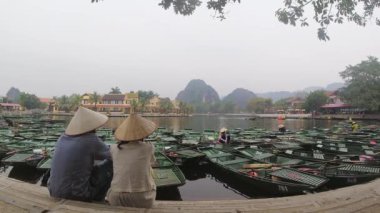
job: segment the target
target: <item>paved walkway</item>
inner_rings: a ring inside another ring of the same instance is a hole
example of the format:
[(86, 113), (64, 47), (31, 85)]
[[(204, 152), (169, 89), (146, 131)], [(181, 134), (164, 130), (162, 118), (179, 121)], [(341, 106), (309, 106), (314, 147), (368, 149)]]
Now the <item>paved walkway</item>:
[(60, 199), (50, 199), (47, 189), (34, 184), (30, 184), (5, 177), (0, 175), (0, 213), (17, 212), (89, 212), (93, 213), (98, 212), (149, 212), (153, 213), (180, 212), (210, 212), (214, 213), (219, 212), (277, 212), (285, 213), (288, 212), (340, 212), (344, 213), (351, 212), (380, 212), (380, 179), (368, 183), (315, 194), (278, 198), (242, 200), (220, 201), (157, 201), (153, 209), (141, 209), (122, 207), (113, 207), (106, 205), (93, 203), (89, 203)]

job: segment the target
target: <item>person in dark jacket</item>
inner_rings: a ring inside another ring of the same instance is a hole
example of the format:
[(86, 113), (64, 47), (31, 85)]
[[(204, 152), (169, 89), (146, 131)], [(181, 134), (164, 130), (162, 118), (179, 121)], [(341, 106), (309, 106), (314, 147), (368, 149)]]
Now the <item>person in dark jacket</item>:
[(64, 133), (58, 140), (55, 147), (54, 155), (52, 159), (52, 165), (48, 182), (48, 188), (51, 196), (57, 198), (61, 198), (84, 201), (103, 201), (112, 179), (112, 162), (108, 146), (99, 139), (96, 134), (96, 129), (104, 125), (107, 121), (108, 117), (100, 113), (81, 107), (80, 107), (70, 122)]

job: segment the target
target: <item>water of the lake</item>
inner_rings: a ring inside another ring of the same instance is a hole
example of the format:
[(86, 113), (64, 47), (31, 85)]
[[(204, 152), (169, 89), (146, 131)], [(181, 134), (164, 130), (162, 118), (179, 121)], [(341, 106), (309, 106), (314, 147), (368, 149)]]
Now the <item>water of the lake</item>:
[[(205, 129), (211, 129), (218, 130), (223, 127), (230, 129), (237, 128), (253, 128), (251, 127), (263, 128), (271, 130), (276, 130), (278, 127), (278, 123), (277, 119), (264, 119), (248, 120), (249, 117), (239, 116), (211, 115), (210, 116), (204, 115), (197, 115), (199, 116), (181, 117), (147, 117), (154, 122), (160, 127), (165, 127), (171, 129), (175, 131), (186, 128), (190, 128), (196, 131), (202, 131)], [(339, 122), (335, 120), (321, 120), (299, 119), (286, 119), (283, 124), (290, 130), (309, 129), (315, 127), (322, 127), (327, 128), (331, 127)], [(105, 126), (109, 128), (117, 128), (125, 118), (119, 117), (112, 117), (109, 121)]]
[[(236, 199), (259, 198), (263, 196), (251, 191), (246, 191), (244, 186), (220, 174), (216, 174), (206, 166), (194, 168), (181, 168), (186, 177), (186, 184), (176, 189), (158, 191), (157, 199), (162, 200), (223, 200)], [(237, 128), (263, 128), (275, 131), (278, 127), (278, 123), (277, 119), (264, 119), (248, 120), (247, 117), (237, 116), (211, 115), (213, 116), (202, 115), (204, 116), (178, 117), (148, 117), (160, 127), (165, 127), (176, 131), (181, 129), (190, 128), (196, 131), (202, 131), (205, 129), (212, 129), (217, 130), (223, 127), (230, 129)], [(338, 123), (340, 121), (332, 120), (289, 119), (285, 119), (284, 123), (287, 129), (295, 131), (302, 129), (310, 129), (314, 127), (329, 128)], [(111, 128), (115, 128), (126, 118), (118, 117), (112, 117), (105, 127)], [(361, 124), (380, 124), (379, 122), (368, 122)]]
[[(197, 168), (181, 168), (187, 179), (185, 185), (180, 187), (176, 190), (158, 192), (158, 199), (171, 200), (212, 200), (235, 199), (260, 198), (261, 196), (255, 192), (245, 191), (242, 185), (219, 174), (215, 174), (207, 167)], [(263, 128), (271, 130), (278, 130), (278, 119), (263, 119), (249, 120), (248, 117), (241, 116), (207, 115), (200, 116), (182, 117), (152, 117), (148, 118), (161, 127), (165, 127), (176, 131), (181, 129), (190, 128), (196, 131), (202, 131), (205, 129), (212, 129), (217, 130), (223, 127), (230, 129), (237, 128)], [(286, 119), (283, 124), (290, 130), (310, 129), (316, 127), (329, 128), (340, 122), (336, 120), (321, 120), (299, 119)], [(114, 118), (109, 120), (105, 127), (113, 128), (117, 127), (125, 118)], [(367, 124), (373, 124), (372, 121)]]

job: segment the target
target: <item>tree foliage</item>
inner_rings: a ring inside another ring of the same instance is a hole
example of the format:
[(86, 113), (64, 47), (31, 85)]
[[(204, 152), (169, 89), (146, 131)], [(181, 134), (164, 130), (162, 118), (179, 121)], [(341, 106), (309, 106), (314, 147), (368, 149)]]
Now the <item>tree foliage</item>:
[(122, 93), (119, 87), (115, 86), (117, 87), (112, 87), (110, 92), (108, 93), (111, 94), (122, 94)]
[(274, 103), (274, 107), (278, 110), (284, 110), (284, 112), (287, 108), (288, 110), (289, 104), (287, 100), (289, 99), (285, 98), (285, 99), (281, 99), (277, 101)]
[(179, 113), (188, 114), (192, 113), (194, 109), (193, 110), (193, 106), (184, 102), (180, 101), (179, 104)]
[(309, 112), (315, 111), (319, 111), (321, 106), (327, 103), (328, 98), (324, 91), (322, 90), (318, 90), (310, 93), (306, 98), (304, 105), (305, 110)]
[(90, 98), (89, 100), (91, 104), (94, 104), (94, 108), (96, 109), (97, 104), (100, 103), (101, 99), (102, 96), (96, 92), (92, 92), (94, 93), (90, 94)]
[[(201, 5), (203, 1), (199, 0), (160, 0), (162, 1), (158, 4), (166, 10), (170, 8), (171, 7), (173, 7), (174, 11), (176, 14), (180, 14), (185, 16), (192, 15), (196, 9), (197, 7), (201, 6)], [(215, 11), (215, 17), (216, 17), (222, 20), (226, 18), (224, 10), (226, 6), (230, 3), (240, 2), (240, 0), (207, 0), (206, 4), (208, 9)]]
[(65, 95), (63, 95), (59, 97), (54, 97), (54, 101), (55, 100), (58, 107), (58, 110), (68, 112), (72, 111), (76, 111), (80, 104), (81, 100), (81, 96), (78, 94), (73, 94), (69, 96)]
[(68, 112), (70, 111), (69, 100), (68, 96), (66, 95), (62, 95), (61, 97), (57, 98), (56, 97), (56, 102), (58, 106), (58, 110)]
[(164, 98), (160, 99), (160, 112), (163, 113), (170, 113), (174, 107), (170, 99), (168, 98)]
[[(329, 40), (330, 38), (327, 34), (327, 29), (329, 25), (334, 23), (341, 24), (345, 22), (353, 22), (360, 26), (365, 26), (371, 20), (375, 10), (380, 7), (380, 0), (284, 0), (284, 5), (275, 12), (275, 14), (280, 22), (294, 26), (298, 24), (303, 27), (305, 26), (309, 26), (309, 21), (305, 14), (305, 10), (310, 7), (314, 12), (313, 20), (319, 25), (317, 32), (318, 39), (325, 41)], [(228, 4), (241, 2), (241, 0), (161, 0), (158, 5), (167, 10), (172, 7), (175, 13), (186, 16), (192, 15), (198, 7), (200, 7), (204, 1), (208, 9), (213, 10), (215, 13), (214, 17), (223, 20), (226, 18), (225, 9)], [(380, 19), (376, 16), (375, 21), (377, 25), (380, 25)], [(91, 2), (98, 2), (101, 0), (91, 0)]]
[(340, 73), (341, 77), (345, 80), (347, 87), (343, 88), (341, 93), (344, 99), (354, 106), (359, 108), (363, 108), (372, 111), (380, 112), (380, 63), (377, 58), (370, 56), (367, 60), (360, 63), (354, 66), (348, 66), (345, 70)]
[(147, 91), (139, 90), (138, 93), (140, 109), (143, 113), (145, 109), (145, 107), (149, 101), (151, 99), (155, 96), (158, 96), (158, 94), (157, 94), (152, 91)]
[(251, 99), (248, 103), (246, 109), (250, 112), (260, 113), (264, 113), (265, 111), (266, 110), (272, 107), (272, 99), (268, 99), (259, 97), (257, 98)]
[(38, 109), (44, 107), (44, 106), (36, 95), (23, 92), (21, 92), (19, 99), (19, 104), (27, 109)]
[(238, 108), (239, 108), (236, 104), (231, 101), (221, 101), (220, 104), (218, 111), (218, 112), (225, 113), (232, 113), (237, 112)]
[[(341, 24), (345, 22), (353, 22), (360, 26), (365, 26), (372, 17), (374, 13), (374, 10), (380, 8), (380, 0), (284, 0), (284, 8), (279, 9), (276, 11), (276, 15), (279, 21), (285, 24), (289, 24), (295, 26), (298, 24), (301, 26), (308, 26), (309, 22), (307, 17), (305, 17), (305, 9), (308, 7), (312, 7), (314, 11), (313, 19), (319, 26), (317, 34), (319, 39), (325, 41), (331, 39), (327, 34), (327, 29), (330, 24), (336, 23)], [(376, 23), (380, 26), (380, 19), (376, 17)]]
[(20, 98), (21, 92), (20, 90), (14, 87), (11, 87), (6, 94), (7, 101), (14, 103), (18, 103)]

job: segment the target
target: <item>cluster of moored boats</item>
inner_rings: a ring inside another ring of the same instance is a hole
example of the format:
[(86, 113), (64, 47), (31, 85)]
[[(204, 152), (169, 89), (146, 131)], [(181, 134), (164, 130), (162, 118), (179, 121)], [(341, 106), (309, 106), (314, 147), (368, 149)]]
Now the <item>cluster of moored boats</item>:
[[(196, 169), (207, 162), (208, 167), (227, 177), (233, 179), (242, 184), (249, 190), (277, 196), (299, 194), (318, 190), (325, 186), (331, 188), (351, 185), (370, 181), (380, 176), (380, 148), (377, 144), (380, 140), (380, 128), (374, 125), (360, 128), (358, 132), (352, 132), (349, 122), (342, 122), (329, 129), (314, 128), (309, 130), (301, 130), (296, 132), (288, 131), (284, 133), (257, 128), (245, 129), (233, 129), (229, 130), (231, 141), (227, 144), (217, 143), (218, 131), (212, 130), (205, 130), (200, 132), (189, 129), (174, 131), (164, 128), (158, 128), (155, 133), (145, 139), (155, 144), (157, 161), (154, 167), (154, 178), (158, 188), (175, 187), (185, 184), (186, 179), (180, 168), (187, 168)], [(2, 165), (17, 167), (33, 167), (48, 174), (54, 152), (55, 143), (64, 130), (65, 120), (57, 120), (15, 116), (15, 117), (0, 117), (0, 156)], [(98, 136), (107, 144), (114, 144), (113, 130), (102, 128), (97, 131)]]

